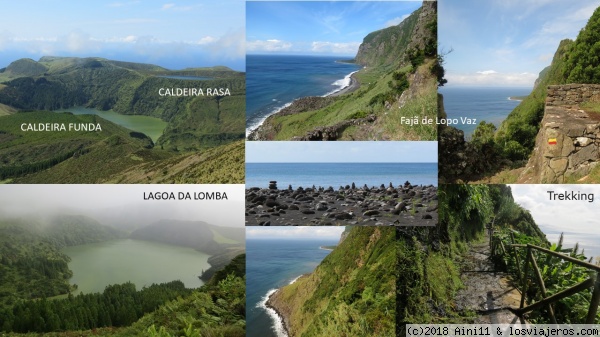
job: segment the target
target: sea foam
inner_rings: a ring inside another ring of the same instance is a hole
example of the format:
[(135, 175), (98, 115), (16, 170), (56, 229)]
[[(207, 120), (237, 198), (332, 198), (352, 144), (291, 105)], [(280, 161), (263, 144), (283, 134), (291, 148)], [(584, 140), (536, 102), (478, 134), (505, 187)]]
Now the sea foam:
[(266, 295), (262, 297), (260, 302), (255, 307), (265, 310), (272, 320), (273, 322), (272, 330), (275, 332), (278, 337), (289, 337), (285, 329), (282, 318), (275, 310), (267, 306), (266, 304), (271, 295), (275, 293), (278, 289), (270, 289), (266, 294)]

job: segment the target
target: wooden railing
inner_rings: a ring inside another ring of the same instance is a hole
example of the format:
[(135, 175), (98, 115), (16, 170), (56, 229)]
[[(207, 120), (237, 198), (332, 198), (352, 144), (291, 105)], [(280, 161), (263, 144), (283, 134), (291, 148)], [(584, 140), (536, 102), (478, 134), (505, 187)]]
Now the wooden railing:
[[(553, 303), (587, 289), (593, 288), (592, 295), (585, 323), (588, 324), (593, 324), (597, 314), (600, 301), (600, 266), (595, 265), (539, 246), (528, 244), (515, 244), (514, 234), (511, 231), (511, 244), (504, 246), (501, 240), (495, 240), (491, 237), (491, 251), (492, 255), (507, 254), (507, 246), (515, 259), (517, 270), (518, 280), (521, 285), (521, 295), (520, 307), (514, 310), (515, 314), (521, 317), (526, 313), (546, 306), (552, 322), (556, 324), (557, 322), (554, 314)], [(591, 271), (589, 278), (555, 294), (548, 296), (542, 275), (538, 266), (533, 251), (540, 252), (586, 268)], [(539, 287), (543, 299), (525, 306), (528, 287), (528, 277), (530, 266), (533, 271), (535, 280)], [(516, 249), (526, 249), (526, 256), (523, 271), (521, 268), (521, 261)]]

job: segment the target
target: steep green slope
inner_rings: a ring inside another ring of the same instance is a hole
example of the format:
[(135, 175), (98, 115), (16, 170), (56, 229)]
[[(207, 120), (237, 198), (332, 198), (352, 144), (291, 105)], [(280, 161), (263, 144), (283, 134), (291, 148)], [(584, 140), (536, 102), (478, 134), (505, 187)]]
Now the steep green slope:
[[(190, 247), (212, 255), (222, 253), (226, 251), (230, 248), (245, 246), (245, 232), (244, 228), (223, 227), (212, 225), (202, 221), (161, 220), (144, 227), (136, 230), (130, 234), (130, 238), (134, 239), (152, 241), (182, 246)], [(222, 240), (226, 238), (230, 240)]]
[(354, 61), (358, 64), (369, 67), (374, 67), (383, 66), (383, 71), (393, 69), (396, 65), (404, 62), (404, 56), (408, 49), (412, 39), (414, 31), (418, 22), (418, 18), (422, 11), (421, 8), (414, 12), (400, 23), (400, 24), (370, 33), (363, 40), (355, 57)]
[(269, 300), (268, 304), (284, 316), (287, 328), (291, 336), (375, 336), (379, 337), (395, 335), (395, 273), (396, 259), (395, 228), (371, 227), (352, 227), (347, 236), (321, 263), (313, 273), (301, 277), (297, 281), (278, 290)]
[[(171, 153), (152, 148), (153, 144), (150, 138), (140, 133), (136, 133), (93, 115), (76, 115), (45, 112), (29, 112), (0, 116), (0, 179), (10, 178), (19, 183), (95, 183), (110, 178), (125, 169), (143, 162), (151, 162), (173, 157)], [(21, 126), (31, 124), (65, 124), (66, 131), (23, 131)], [(76, 131), (68, 129), (70, 124), (100, 124), (102, 131)]]
[(499, 144), (505, 144), (505, 155), (510, 159), (514, 160), (527, 159), (535, 144), (536, 135), (539, 130), (539, 126), (544, 114), (544, 108), (548, 85), (563, 84), (568, 82), (565, 76), (566, 66), (566, 62), (574, 41), (568, 40), (561, 41), (550, 66), (542, 70), (533, 90), (507, 117), (502, 123), (495, 135), (495, 141)]
[(541, 241), (546, 241), (545, 237), (527, 210), (515, 203), (510, 187), (505, 185), (482, 185), (448, 184), (442, 186), (439, 191), (439, 209), (440, 223), (438, 227), (424, 228), (397, 228), (398, 236), (398, 290), (397, 307), (400, 337), (405, 335), (404, 325), (410, 323), (416, 324), (435, 323), (473, 323), (476, 313), (467, 310), (463, 311), (456, 302), (457, 291), (463, 286), (460, 276), (460, 272), (463, 261), (463, 255), (468, 251), (471, 244), (479, 242), (487, 233), (486, 227), (493, 221), (496, 230), (509, 229), (525, 233)]
[(267, 118), (262, 125), (249, 136), (249, 140), (429, 140), (436, 140), (436, 125), (421, 125), (411, 126), (401, 118), (410, 119), (416, 116), (420, 120), (424, 117), (434, 118), (437, 113), (437, 79), (436, 75), (437, 53), (437, 1), (425, 1), (422, 6), (398, 25), (370, 33), (363, 40), (353, 62), (364, 67), (352, 76), (354, 82), (354, 89), (334, 97), (307, 97), (298, 99), (290, 106)]
[(245, 148), (243, 139), (235, 142), (198, 153), (184, 154), (159, 161), (141, 163), (126, 169), (119, 174), (105, 179), (101, 183), (142, 183), (149, 184), (164, 183), (191, 184), (200, 182), (206, 184), (243, 184), (245, 177)]
[(42, 234), (58, 247), (72, 246), (105, 241), (127, 237), (127, 233), (123, 231), (107, 226), (101, 224), (97, 221), (88, 217), (80, 215), (67, 215), (63, 214), (54, 217), (45, 225), (40, 229)]
[(53, 296), (66, 293), (71, 289), (68, 280), (73, 274), (68, 267), (69, 257), (59, 251), (59, 248), (46, 237), (30, 226), (27, 222), (19, 220), (0, 220), (0, 307), (14, 303), (20, 299), (27, 299), (45, 296)]
[(26, 220), (0, 220), (0, 308), (6, 304), (11, 304), (21, 299), (31, 299), (44, 296), (49, 297), (67, 293), (71, 289), (68, 281), (72, 274), (67, 265), (71, 259), (60, 251), (61, 247), (104, 241), (124, 237), (125, 233), (103, 225), (88, 217), (62, 214), (54, 217), (44, 222), (32, 219)]

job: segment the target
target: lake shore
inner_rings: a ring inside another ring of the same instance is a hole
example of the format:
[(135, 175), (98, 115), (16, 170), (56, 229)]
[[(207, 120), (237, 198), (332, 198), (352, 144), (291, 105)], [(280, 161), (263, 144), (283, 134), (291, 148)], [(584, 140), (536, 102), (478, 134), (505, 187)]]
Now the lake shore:
[(305, 188), (300, 187), (295, 190), (289, 188), (280, 190), (276, 188), (261, 188), (255, 187), (246, 189), (246, 205), (245, 222), (246, 226), (277, 226), (310, 225), (323, 226), (346, 225), (391, 226), (435, 226), (438, 222), (438, 213), (437, 186), (414, 186), (407, 182), (402, 186), (361, 187), (352, 186), (348, 185), (337, 190), (332, 187), (326, 188)]

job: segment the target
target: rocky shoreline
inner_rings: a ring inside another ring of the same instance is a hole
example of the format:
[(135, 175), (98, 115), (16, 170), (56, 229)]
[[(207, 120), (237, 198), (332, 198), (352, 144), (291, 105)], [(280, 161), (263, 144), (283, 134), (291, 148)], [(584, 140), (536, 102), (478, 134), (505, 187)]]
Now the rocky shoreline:
[(438, 208), (437, 187), (433, 186), (412, 185), (408, 182), (398, 186), (392, 184), (375, 187), (349, 185), (341, 186), (337, 189), (320, 187), (302, 188), (293, 189), (291, 185), (284, 189), (277, 189), (277, 182), (272, 181), (267, 189), (255, 187), (246, 189), (246, 205), (245, 220), (246, 226), (286, 226), (309, 225), (326, 226), (345, 225), (392, 226), (435, 226), (438, 222)]
[(291, 337), (289, 331), (289, 320), (277, 307), (277, 297), (281, 289), (277, 289), (274, 293), (270, 295), (265, 304), (266, 307), (273, 310), (281, 319), (284, 331), (288, 337)]
[[(307, 111), (317, 110), (325, 107), (335, 102), (335, 97), (350, 93), (356, 90), (360, 87), (360, 84), (353, 73), (350, 78), (350, 83), (347, 87), (323, 97), (319, 96), (312, 96), (302, 97), (295, 100), (288, 106), (269, 116), (255, 129), (250, 132), (247, 137), (247, 140), (256, 141), (265, 141), (272, 140), (273, 135), (277, 133), (277, 131), (272, 122), (276, 116), (283, 116), (295, 114)], [(311, 140), (309, 139), (296, 139), (299, 140)]]

